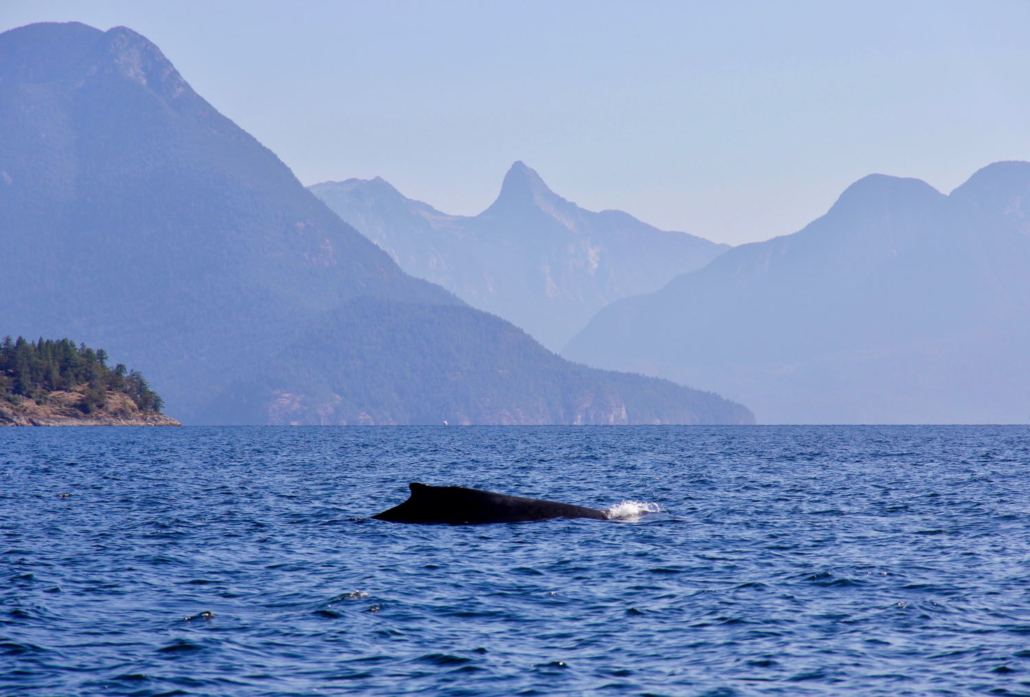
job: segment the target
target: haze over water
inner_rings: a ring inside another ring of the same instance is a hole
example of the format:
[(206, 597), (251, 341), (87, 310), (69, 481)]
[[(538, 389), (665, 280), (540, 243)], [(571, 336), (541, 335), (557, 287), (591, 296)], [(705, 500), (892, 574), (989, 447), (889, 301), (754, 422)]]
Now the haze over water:
[[(0, 431), (0, 693), (7, 695), (200, 695), (372, 694), (494, 695), (533, 694), (788, 695), (1025, 694), (1030, 690), (1030, 614), (1026, 582), (1030, 431), (1021, 427), (339, 428), (14, 429)], [(626, 499), (655, 503), (663, 510), (634, 523), (580, 520), (472, 527), (395, 525), (366, 518), (406, 498), (408, 481), (465, 485), (607, 509)]]

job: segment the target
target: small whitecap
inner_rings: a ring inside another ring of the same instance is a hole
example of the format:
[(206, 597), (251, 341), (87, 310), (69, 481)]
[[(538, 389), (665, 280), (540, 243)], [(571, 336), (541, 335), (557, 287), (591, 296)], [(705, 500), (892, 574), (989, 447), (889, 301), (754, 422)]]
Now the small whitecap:
[(609, 519), (624, 521), (635, 521), (640, 519), (643, 515), (648, 514), (661, 512), (661, 508), (657, 503), (649, 502), (642, 502), (627, 500), (609, 508), (605, 513)]

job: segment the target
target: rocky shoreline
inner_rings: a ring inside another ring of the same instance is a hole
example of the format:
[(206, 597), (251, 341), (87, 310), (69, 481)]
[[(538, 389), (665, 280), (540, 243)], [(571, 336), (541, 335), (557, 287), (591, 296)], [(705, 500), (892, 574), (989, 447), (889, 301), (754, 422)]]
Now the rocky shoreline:
[(88, 426), (181, 426), (180, 422), (162, 414), (141, 412), (132, 400), (122, 393), (109, 392), (104, 407), (96, 409), (90, 413), (84, 413), (78, 406), (83, 396), (77, 392), (51, 392), (43, 405), (31, 399), (21, 399), (17, 402), (0, 401), (0, 426), (54, 426), (65, 427)]

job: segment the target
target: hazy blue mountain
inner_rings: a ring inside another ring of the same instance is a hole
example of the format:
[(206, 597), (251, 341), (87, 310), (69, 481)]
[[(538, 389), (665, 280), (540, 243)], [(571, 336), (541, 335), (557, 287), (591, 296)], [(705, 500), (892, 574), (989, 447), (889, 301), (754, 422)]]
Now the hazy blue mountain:
[(327, 182), (309, 188), (343, 219), (385, 249), (407, 273), (439, 284), (472, 305), (508, 319), (556, 351), (601, 308), (618, 299), (657, 290), (679, 273), (698, 269), (729, 248), (692, 235), (659, 230), (620, 211), (589, 212), (553, 193), (534, 170), (517, 161), (505, 176), (499, 198), (481, 215), (465, 217), (444, 214), (423, 203), (407, 199), (383, 179)]
[[(4, 270), (0, 287), (0, 335), (69, 336), (106, 349), (115, 360), (138, 367), (165, 398), (168, 414), (196, 423), (266, 422), (269, 406), (224, 398), (230, 388), (270, 376), (309, 375), (342, 362), (369, 336), (383, 341), (397, 370), (369, 375), (351, 361), (344, 388), (373, 387), (346, 396), (348, 408), (375, 412), (379, 421), (404, 422), (419, 406), (406, 400), (425, 393), (433, 356), (411, 355), (426, 346), (458, 346), (467, 357), (494, 352), (497, 336), (473, 331), (480, 315), (442, 288), (407, 275), (382, 250), (341, 220), (296, 180), (288, 167), (195, 93), (153, 44), (125, 27), (102, 31), (76, 23), (32, 25), (0, 34), (0, 245)], [(685, 400), (677, 414), (722, 401), (623, 375), (627, 389), (653, 389)], [(524, 360), (506, 369), (531, 390), (550, 375)], [(486, 379), (471, 361), (451, 390), (473, 390)], [(442, 324), (418, 318), (431, 307), (449, 307), (466, 320)], [(316, 355), (293, 348), (329, 329), (337, 333)], [(410, 326), (386, 320), (391, 303), (403, 304)], [(554, 357), (553, 371), (581, 375), (583, 370)], [(622, 395), (606, 387), (605, 397), (618, 407)], [(521, 349), (527, 356), (542, 350), (530, 342)], [(386, 365), (365, 363), (369, 370), (386, 371)], [(505, 322), (499, 331), (518, 332)], [(295, 382), (277, 386), (297, 390)]]
[(750, 410), (715, 395), (686, 388), (668, 381), (574, 365), (547, 350), (517, 327), (488, 313), (457, 306), (418, 306), (394, 301), (361, 299), (349, 302), (330, 313), (269, 362), (268, 369), (230, 387), (213, 406), (215, 413), (238, 413), (242, 423), (307, 424), (657, 424), (746, 424), (755, 422)]
[(33, 25), (0, 34), (0, 218), (5, 279), (0, 288), (0, 333), (78, 337), (143, 370), (166, 397), (169, 410), (187, 419), (226, 375), (247, 367), (281, 346), (305, 320), (359, 294), (431, 302), (460, 302), (441, 289), (406, 275), (386, 255), (315, 199), (276, 156), (199, 97), (151, 42), (123, 26), (104, 32), (79, 23)]
[(840, 423), (1026, 422), (1030, 410), (1030, 222), (1030, 162), (1002, 162), (985, 167), (947, 197), (921, 181), (872, 174), (847, 189), (829, 212), (798, 233), (732, 249), (704, 269), (680, 276), (658, 292), (618, 302), (600, 312), (566, 347), (564, 356), (601, 367), (641, 371), (717, 392), (749, 404), (761, 422)]

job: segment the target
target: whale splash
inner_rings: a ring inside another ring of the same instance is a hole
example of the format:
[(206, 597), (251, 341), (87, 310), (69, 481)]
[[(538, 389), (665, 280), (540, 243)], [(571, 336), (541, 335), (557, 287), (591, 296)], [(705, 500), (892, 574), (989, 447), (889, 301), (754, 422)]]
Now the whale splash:
[(657, 503), (626, 500), (604, 511), (609, 519), (627, 522), (636, 522), (645, 515), (663, 512), (661, 508)]

